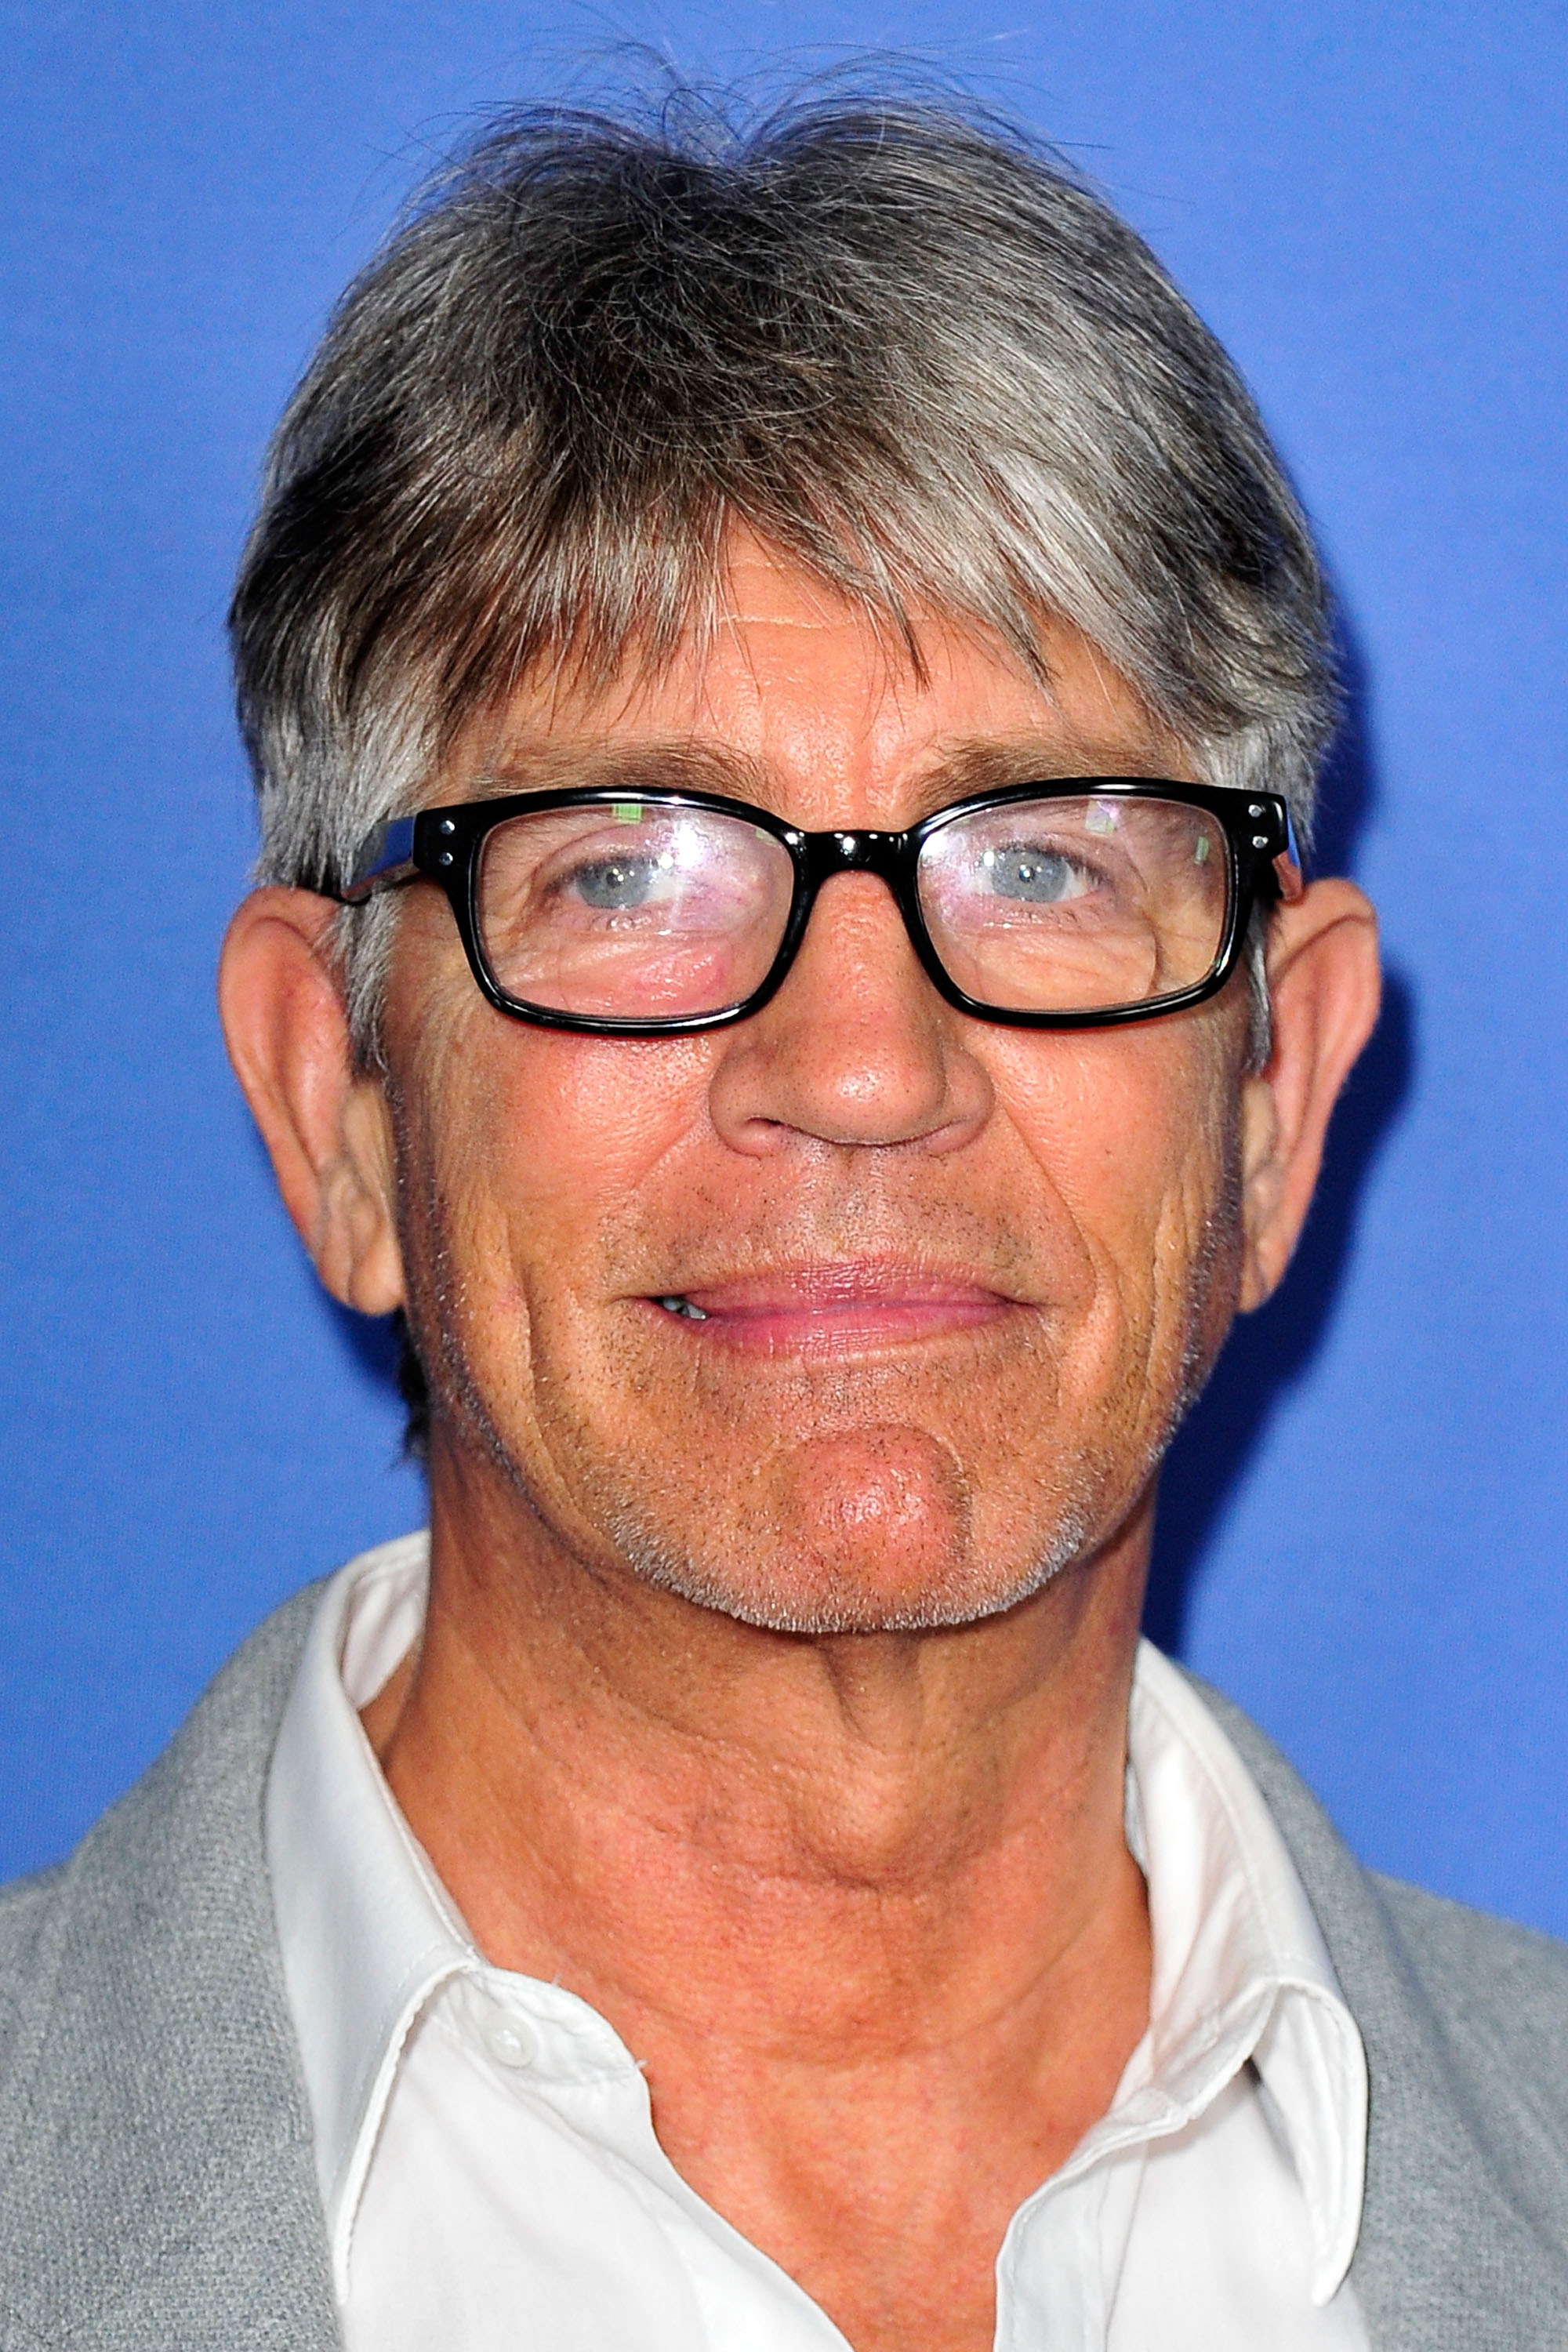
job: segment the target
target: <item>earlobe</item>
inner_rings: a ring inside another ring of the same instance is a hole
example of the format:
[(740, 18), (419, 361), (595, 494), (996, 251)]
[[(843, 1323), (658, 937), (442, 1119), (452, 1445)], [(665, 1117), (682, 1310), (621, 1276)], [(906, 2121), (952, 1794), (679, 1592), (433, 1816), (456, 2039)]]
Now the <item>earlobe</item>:
[(390, 1120), (383, 1088), (355, 1073), (345, 1007), (327, 952), (333, 905), (312, 893), (271, 887), (252, 893), (236, 912), (225, 942), (219, 973), (220, 1009), (230, 1058), (272, 1160), (282, 1197), (326, 1287), (344, 1303), (370, 1314), (387, 1313), (403, 1302), (403, 1275), (396, 1234), (395, 1167)]
[(1299, 901), (1281, 907), (1274, 918), (1268, 955), (1274, 1043), (1268, 1067), (1244, 1082), (1242, 1126), (1242, 1169), (1245, 1252), (1240, 1304), (1247, 1311), (1271, 1297), (1289, 1262), (1315, 1190), (1329, 1120), (1340, 1091), (1376, 1021), (1380, 991), (1375, 914), (1363, 891), (1346, 879), (1314, 882)]

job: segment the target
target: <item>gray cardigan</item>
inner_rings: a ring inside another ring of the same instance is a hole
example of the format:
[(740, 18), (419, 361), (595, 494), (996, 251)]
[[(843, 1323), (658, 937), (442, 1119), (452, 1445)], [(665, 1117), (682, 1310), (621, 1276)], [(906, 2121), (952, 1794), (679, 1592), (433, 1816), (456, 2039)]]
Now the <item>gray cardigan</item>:
[[(260, 1832), (265, 1769), (316, 1594), (305, 1591), (271, 1617), (224, 1671), (170, 1748), (62, 1866), (0, 1894), (0, 2345), (5, 2352), (331, 2352), (339, 2344), (304, 2095), (284, 1995)], [(1568, 2352), (1568, 1948), (1363, 1872), (1279, 1753), (1226, 1701), (1205, 1693), (1260, 1784), (1290, 1848), (1364, 2038), (1372, 2076), (1367, 2197), (1353, 2273), (1377, 2352)]]

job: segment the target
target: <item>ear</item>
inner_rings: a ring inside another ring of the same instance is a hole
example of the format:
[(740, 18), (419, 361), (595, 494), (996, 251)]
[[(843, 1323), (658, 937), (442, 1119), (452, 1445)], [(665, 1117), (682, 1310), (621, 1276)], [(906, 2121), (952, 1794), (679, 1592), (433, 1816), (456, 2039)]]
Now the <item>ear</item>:
[(404, 1303), (404, 1284), (395, 1219), (395, 1164), (389, 1108), (381, 1084), (355, 1075), (345, 1007), (329, 951), (334, 905), (311, 892), (266, 887), (245, 899), (229, 925), (219, 968), (220, 1011), (231, 1061), (270, 1154), (283, 1199), (326, 1287), (343, 1303), (369, 1314), (385, 1313)]
[(1285, 1272), (1306, 1216), (1318, 1176), (1330, 1115), (1345, 1079), (1375, 1024), (1381, 996), (1375, 915), (1364, 894), (1347, 879), (1315, 881), (1297, 901), (1282, 903), (1272, 919), (1268, 961), (1274, 1041), (1268, 1066), (1244, 1080), (1242, 1118), (1244, 1260), (1239, 1304), (1245, 1311), (1259, 1306), (1272, 1294)]

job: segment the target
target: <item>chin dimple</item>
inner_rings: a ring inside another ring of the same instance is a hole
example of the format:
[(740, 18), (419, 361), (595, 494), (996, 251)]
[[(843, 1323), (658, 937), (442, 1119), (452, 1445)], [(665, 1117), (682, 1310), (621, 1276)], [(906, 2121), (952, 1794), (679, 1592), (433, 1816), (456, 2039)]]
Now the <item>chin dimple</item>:
[(655, 1303), (670, 1314), (695, 1320), (708, 1320), (707, 1313), (684, 1297), (677, 1295), (657, 1297)]

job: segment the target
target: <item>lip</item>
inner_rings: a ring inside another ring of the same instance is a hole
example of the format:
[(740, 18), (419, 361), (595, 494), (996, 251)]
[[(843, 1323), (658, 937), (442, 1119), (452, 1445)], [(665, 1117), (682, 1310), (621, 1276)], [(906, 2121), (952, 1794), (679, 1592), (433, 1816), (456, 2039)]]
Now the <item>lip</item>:
[[(692, 1342), (760, 1355), (850, 1355), (906, 1346), (984, 1328), (1021, 1312), (1023, 1302), (974, 1279), (888, 1265), (849, 1262), (790, 1268), (691, 1286), (647, 1298), (647, 1307), (672, 1332)], [(679, 1297), (687, 1312), (677, 1311), (663, 1301)]]

